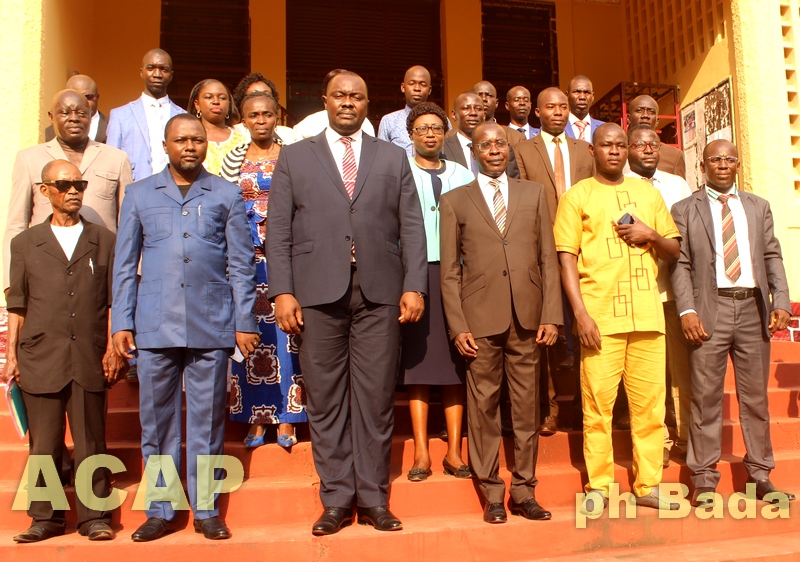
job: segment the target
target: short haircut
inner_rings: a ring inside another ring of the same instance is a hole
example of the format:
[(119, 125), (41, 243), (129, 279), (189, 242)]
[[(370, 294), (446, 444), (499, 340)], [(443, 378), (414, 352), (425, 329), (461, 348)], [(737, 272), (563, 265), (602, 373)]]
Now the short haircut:
[(271, 95), (277, 103), (279, 100), (279, 93), (274, 83), (259, 72), (253, 72), (241, 79), (232, 93), (234, 105), (239, 109), (240, 109), (248, 88), (255, 83), (265, 83), (270, 90)]
[(53, 172), (53, 168), (59, 168), (66, 164), (74, 169), (79, 172), (80, 176), (80, 170), (70, 162), (68, 160), (58, 159), (46, 163), (42, 170), (41, 175), (42, 184), (47, 181), (52, 181)]
[(431, 102), (421, 102), (414, 106), (409, 113), (406, 123), (409, 134), (412, 132), (413, 124), (419, 117), (430, 114), (435, 115), (441, 119), (446, 132), (450, 127), (449, 121), (444, 110), (436, 104)]
[(327, 88), (330, 81), (335, 77), (341, 74), (348, 72), (350, 72), (344, 69), (339, 68), (332, 70), (324, 77), (322, 85), (323, 93), (327, 92)]
[(638, 124), (628, 129), (627, 134), (629, 140), (631, 139), (632, 133), (638, 130), (646, 130), (654, 133), (658, 137), (660, 142), (660, 137), (652, 127), (648, 125), (642, 124)]
[(457, 110), (456, 104), (458, 99), (463, 96), (466, 95), (472, 95), (477, 96), (480, 100), (480, 96), (473, 90), (467, 90), (460, 93), (454, 98), (453, 105), (453, 110)]
[(278, 107), (278, 103), (276, 99), (268, 92), (259, 90), (256, 90), (246, 95), (241, 101), (241, 105), (239, 106), (239, 110), (243, 120), (244, 118), (244, 111), (243, 109), (246, 102), (250, 100), (262, 98), (270, 100), (274, 103), (277, 113)]
[(180, 121), (189, 121), (198, 123), (202, 126), (202, 122), (194, 114), (188, 113), (183, 113), (175, 115), (168, 120), (165, 126), (164, 132), (165, 140), (168, 135), (172, 127), (173, 122)]
[(198, 99), (199, 95), (203, 88), (212, 83), (220, 83), (225, 89), (229, 99), (229, 112), (225, 121), (226, 125), (231, 126), (239, 122), (240, 118), (239, 112), (237, 107), (234, 103), (230, 91), (226, 85), (219, 80), (210, 78), (201, 81), (194, 86), (191, 92), (187, 106), (187, 112), (195, 114), (194, 102)]

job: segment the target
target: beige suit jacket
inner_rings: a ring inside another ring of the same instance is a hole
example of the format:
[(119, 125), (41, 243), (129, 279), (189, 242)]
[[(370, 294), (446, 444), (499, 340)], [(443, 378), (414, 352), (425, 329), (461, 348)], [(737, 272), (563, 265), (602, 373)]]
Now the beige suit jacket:
[[(18, 234), (30, 226), (43, 222), (52, 212), (50, 201), (40, 193), (41, 170), (48, 162), (59, 159), (68, 160), (56, 138), (48, 142), (24, 149), (17, 154), (12, 173), (8, 215), (3, 246), (4, 288), (9, 287), (10, 242)], [(131, 166), (127, 155), (119, 149), (90, 140), (86, 148), (79, 168), (84, 179), (90, 183), (84, 193), (81, 215), (88, 221), (103, 226), (116, 233), (119, 210), (126, 186), (132, 181)]]
[(478, 338), (501, 334), (508, 329), (512, 321), (512, 306), (522, 328), (536, 331), (541, 324), (563, 324), (559, 269), (552, 228), (548, 214), (544, 189), (540, 184), (509, 178), (506, 226), (505, 234), (500, 232), (476, 181), (442, 195), (440, 203), (441, 286), (443, 303), (451, 337), (467, 332)]
[[(554, 223), (558, 202), (558, 196), (555, 184), (554, 172), (544, 142), (540, 134), (531, 139), (526, 140), (515, 147), (520, 173), (520, 179), (526, 179), (543, 185), (545, 189), (551, 222)], [(570, 181), (572, 185), (593, 175), (594, 161), (589, 151), (589, 143), (581, 140), (565, 137), (564, 140), (568, 148), (570, 165)]]
[(683, 151), (671, 145), (662, 144), (660, 152), (659, 162), (657, 168), (662, 171), (676, 175), (686, 179), (686, 170), (685, 157)]

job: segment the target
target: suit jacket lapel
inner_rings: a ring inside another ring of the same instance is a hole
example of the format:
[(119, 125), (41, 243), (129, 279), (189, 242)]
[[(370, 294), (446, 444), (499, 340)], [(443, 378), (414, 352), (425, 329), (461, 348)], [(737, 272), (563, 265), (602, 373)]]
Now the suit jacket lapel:
[(492, 213), (488, 207), (477, 179), (466, 186), (467, 193), (479, 212), (498, 236), (502, 237)]
[(82, 175), (85, 175), (88, 168), (100, 154), (101, 149), (100, 144), (90, 139), (83, 154), (80, 167), (80, 171)]
[(131, 110), (134, 116), (134, 119), (145, 141), (148, 151), (152, 150), (150, 143), (150, 139), (146, 116), (143, 102), (140, 98), (131, 103)]
[(353, 201), (357, 199), (364, 185), (377, 152), (377, 138), (362, 133), (362, 144), (361, 151), (357, 173), (357, 178), (354, 190)]
[(523, 188), (520, 186), (521, 180), (512, 178), (508, 178), (508, 200), (506, 222), (506, 232), (508, 232), (516, 209), (521, 198), (521, 192)]
[(325, 135), (325, 131), (316, 136), (311, 138), (311, 146), (312, 150), (335, 186), (349, 203), (350, 199), (345, 188), (337, 165), (330, 150)]
[(50, 156), (54, 159), (65, 160), (69, 160), (58, 142), (57, 138), (54, 138), (46, 143), (45, 144), (46, 150)]
[(108, 117), (103, 114), (99, 111), (100, 115), (96, 136), (94, 140), (101, 143), (105, 143), (107, 137), (107, 133)]
[(463, 150), (459, 141), (456, 133), (450, 137), (446, 138), (445, 142), (448, 148), (447, 152), (452, 155), (454, 161), (471, 170), (470, 164), (465, 161)]
[(81, 219), (84, 224), (84, 229), (79, 238), (71, 259), (69, 261), (68, 266), (73, 264), (92, 251), (98, 244), (97, 232), (93, 230), (87, 233), (87, 224), (85, 220)]
[(704, 186), (695, 194), (695, 204), (704, 226), (710, 242), (712, 250), (712, 256), (715, 251), (715, 241), (713, 220), (711, 215), (710, 202)]
[(756, 264), (755, 255), (755, 249), (757, 237), (756, 223), (757, 219), (755, 205), (753, 201), (746, 192), (740, 192), (740, 197), (746, 215), (748, 226), (748, 235), (750, 244), (751, 263)]
[(549, 157), (545, 143), (540, 134), (534, 138), (534, 144), (539, 154), (542, 159), (553, 186), (555, 186), (555, 180), (553, 168), (551, 163)]
[(41, 248), (44, 252), (67, 266), (69, 262), (64, 251), (55, 236), (49, 224), (52, 218), (51, 214), (42, 225), (38, 229), (36, 242), (36, 246)]

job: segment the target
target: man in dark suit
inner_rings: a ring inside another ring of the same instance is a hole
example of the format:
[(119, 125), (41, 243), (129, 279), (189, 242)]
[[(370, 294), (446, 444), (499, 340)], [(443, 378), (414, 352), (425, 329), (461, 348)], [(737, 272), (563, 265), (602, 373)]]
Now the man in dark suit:
[[(471, 91), (467, 91), (460, 94), (455, 98), (451, 115), (456, 124), (455, 128), (445, 136), (442, 151), (442, 158), (459, 163), (472, 171), (477, 177), (478, 171), (477, 163), (472, 154), (470, 147), (472, 134), (476, 127), (485, 121), (484, 101), (477, 94)], [(519, 178), (519, 170), (513, 148), (509, 152), (507, 173), (509, 177)]]
[(589, 111), (595, 99), (592, 82), (586, 76), (578, 75), (571, 79), (566, 92), (569, 103), (569, 121), (565, 130), (566, 137), (582, 140), (591, 143), (593, 138), (594, 131), (605, 122), (593, 118), (589, 115)]
[(509, 112), (510, 121), (508, 127), (521, 133), (529, 140), (539, 134), (540, 129), (532, 126), (528, 121), (532, 105), (530, 91), (526, 88), (522, 86), (513, 86), (507, 93), (505, 107)]
[(320, 494), (324, 512), (311, 528), (314, 535), (332, 534), (353, 521), (353, 503), (357, 504), (358, 521), (384, 531), (400, 530), (403, 524), (387, 509), (395, 381), (398, 369), (401, 323), (419, 321), (424, 308), (423, 293), (427, 288), (427, 251), (421, 207), (406, 153), (401, 148), (362, 133), (368, 103), (366, 83), (355, 73), (343, 72), (329, 82), (324, 101), (330, 125), (322, 134), (283, 148), (272, 178), (266, 249), (270, 275), (270, 298), (274, 300), (277, 327), (299, 338), (300, 361), (308, 396), (307, 407), (316, 469), (321, 479)]
[[(105, 143), (106, 139), (106, 131), (108, 124), (108, 117), (98, 110), (98, 104), (100, 95), (96, 84), (92, 78), (87, 75), (74, 75), (66, 82), (65, 89), (75, 90), (85, 96), (89, 104), (91, 112), (91, 119), (89, 131), (89, 138), (99, 143)], [(55, 138), (55, 131), (52, 124), (45, 129), (45, 143)]]
[[(485, 122), (496, 122), (495, 115), (499, 100), (497, 96), (496, 88), (489, 81), (483, 80), (473, 85), (473, 90), (482, 100), (484, 104)], [(515, 147), (518, 143), (527, 139), (526, 135), (516, 129), (511, 128), (510, 126), (502, 125), (508, 139), (510, 146)]]
[[(128, 186), (121, 212), (113, 281), (114, 302), (112, 328), (114, 347), (119, 355), (130, 360), (137, 349), (143, 457), (146, 465), (152, 456), (170, 455), (177, 471), (181, 465), (182, 385), (185, 389), (187, 425), (186, 444), (187, 487), (194, 515), (194, 530), (212, 540), (230, 538), (230, 531), (219, 517), (219, 506), (198, 506), (198, 456), (224, 454), (224, 422), (226, 415), (228, 358), (236, 345), (246, 359), (260, 340), (253, 310), (256, 294), (256, 275), (252, 246), (240, 188), (203, 170), (207, 144), (205, 129), (194, 115), (180, 114), (166, 123), (164, 147), (170, 163), (159, 173)], [(176, 513), (171, 501), (152, 501), (146, 511), (149, 519), (132, 534), (134, 542), (156, 540), (173, 527)]]
[[(627, 115), (628, 129), (641, 124), (646, 125), (655, 130), (659, 121), (659, 106), (655, 99), (648, 95), (640, 95), (629, 102)], [(686, 179), (686, 169), (684, 153), (679, 148), (662, 143), (660, 151), (660, 157), (657, 169), (676, 175)]]
[[(517, 146), (520, 177), (543, 185), (548, 203), (549, 219), (553, 224), (559, 199), (571, 186), (582, 180), (592, 176), (594, 161), (589, 151), (589, 142), (567, 137), (564, 133), (568, 124), (569, 109), (567, 96), (557, 88), (551, 87), (542, 91), (537, 98), (536, 114), (543, 126), (539, 135)], [(541, 436), (553, 435), (558, 429), (559, 408), (557, 390), (550, 361), (542, 361), (543, 384), (546, 377), (548, 399), (542, 413)], [(572, 331), (572, 313), (566, 298), (564, 298), (564, 320), (567, 354), (560, 367), (571, 370), (575, 362), (576, 345)], [(574, 403), (575, 416), (579, 415), (581, 399), (577, 395)], [(575, 387), (579, 387), (578, 375), (573, 372)]]
[(672, 269), (671, 280), (684, 333), (690, 344), (691, 412), (687, 465), (692, 471), (693, 505), (712, 506), (720, 474), (715, 468), (721, 453), (723, 390), (728, 357), (733, 359), (742, 431), (747, 452), (743, 462), (751, 482), (756, 482), (756, 498), (771, 502), (794, 498), (793, 494), (765, 496), (777, 491), (768, 478), (775, 465), (770, 438), (770, 419), (767, 401), (771, 335), (787, 326), (790, 316), (788, 286), (779, 243), (773, 232), (773, 219), (768, 201), (752, 194), (738, 190), (735, 184), (739, 168), (738, 151), (728, 140), (714, 140), (705, 147), (700, 166), (706, 177), (706, 186), (672, 206), (672, 214), (682, 237), (680, 258)]
[[(4, 380), (16, 377), (22, 390), (29, 423), (31, 455), (46, 455), (61, 462), (65, 413), (68, 418), (74, 443), (74, 454), (77, 467), (90, 456), (105, 454), (105, 389), (115, 382), (124, 364), (116, 355), (108, 337), (108, 309), (111, 303), (111, 273), (114, 256), (115, 235), (102, 226), (86, 222), (80, 215), (83, 193), (88, 184), (74, 165), (64, 160), (53, 160), (41, 172), (41, 191), (53, 207), (49, 219), (22, 232), (11, 241), (11, 281), (8, 296), (8, 342)], [(65, 511), (54, 510), (51, 502), (31, 502), (28, 512), (33, 521), (31, 528), (13, 537), (17, 543), (37, 542), (65, 533)], [(92, 540), (112, 540), (115, 534), (111, 527), (111, 513), (87, 507), (77, 500), (77, 526), (80, 533)], [(107, 497), (110, 489), (110, 472), (101, 468), (92, 475), (92, 492), (99, 498)]]
[(551, 345), (555, 343), (562, 318), (558, 264), (544, 189), (540, 184), (508, 178), (505, 172), (509, 149), (504, 130), (497, 124), (485, 123), (476, 128), (473, 135), (473, 151), (480, 170), (478, 178), (468, 185), (443, 195), (441, 201), (441, 278), (443, 303), (451, 335), (458, 350), (467, 360), (468, 413), (470, 462), (477, 477), (486, 503), (483, 519), (489, 523), (505, 523), (507, 516), (503, 504), (506, 485), (498, 475), (501, 428), (499, 421), (500, 390), (505, 379), (509, 387), (514, 436), (514, 463), (511, 493), (511, 513), (537, 520), (550, 519), (550, 514), (537, 503), (534, 496), (536, 462), (538, 447), (538, 391), (540, 344)]

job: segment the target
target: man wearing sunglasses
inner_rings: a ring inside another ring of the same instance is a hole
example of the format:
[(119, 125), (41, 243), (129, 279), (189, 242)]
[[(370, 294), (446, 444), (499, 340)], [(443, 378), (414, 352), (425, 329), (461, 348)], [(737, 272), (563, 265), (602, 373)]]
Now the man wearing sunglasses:
[[(91, 122), (89, 130), (89, 138), (97, 142), (102, 143), (106, 143), (106, 133), (108, 122), (108, 117), (98, 110), (98, 104), (100, 95), (95, 81), (90, 76), (77, 74), (71, 77), (65, 84), (65, 89), (73, 89), (84, 95), (88, 101), (91, 112)], [(45, 141), (49, 141), (55, 138), (55, 131), (52, 124), (45, 129)]]
[(682, 239), (679, 259), (672, 269), (671, 280), (684, 334), (690, 345), (691, 393), (691, 418), (687, 464), (692, 473), (692, 505), (710, 507), (721, 500), (715, 491), (721, 475), (716, 466), (722, 450), (723, 391), (728, 355), (733, 361), (742, 432), (747, 453), (743, 462), (758, 499), (771, 503), (793, 500), (795, 495), (779, 493), (768, 478), (775, 465), (770, 436), (770, 418), (767, 401), (767, 388), (770, 359), (770, 337), (777, 331), (786, 328), (790, 317), (788, 285), (779, 243), (774, 234), (770, 204), (759, 196), (736, 189), (736, 176), (740, 166), (737, 148), (728, 140), (714, 140), (705, 147), (700, 167), (707, 183), (691, 196), (675, 204), (672, 213)]
[(85, 96), (75, 90), (63, 90), (55, 95), (48, 114), (55, 129), (56, 138), (48, 142), (22, 150), (17, 155), (11, 176), (11, 190), (4, 241), (4, 289), (9, 287), (9, 276), (10, 242), (18, 234), (30, 226), (43, 223), (52, 211), (51, 203), (41, 190), (41, 172), (46, 164), (54, 160), (67, 160), (77, 167), (88, 185), (83, 197), (82, 216), (88, 222), (101, 225), (116, 233), (118, 215), (125, 188), (132, 180), (130, 163), (126, 154), (121, 150), (93, 141), (89, 137), (91, 114), (89, 103)]
[[(39, 191), (50, 203), (52, 213), (45, 222), (35, 225), (16, 236), (11, 243), (11, 285), (7, 296), (8, 316), (8, 345), (3, 380), (17, 379), (27, 409), (30, 435), (30, 455), (45, 455), (61, 463), (64, 416), (68, 418), (73, 439), (76, 466), (93, 455), (105, 454), (105, 393), (121, 373), (125, 364), (116, 354), (108, 336), (115, 237), (108, 229), (85, 220), (81, 215), (82, 203), (88, 183), (72, 163), (56, 159), (43, 167)], [(65, 533), (65, 511), (56, 510), (50, 502), (30, 503), (28, 514), (33, 520), (30, 528), (14, 537), (17, 543), (37, 542)], [(79, 500), (77, 504), (77, 529), (90, 540), (110, 540), (116, 535), (111, 527), (111, 512), (95, 506), (88, 507)], [(109, 496), (110, 472), (102, 468), (92, 476), (92, 493), (100, 499)]]

